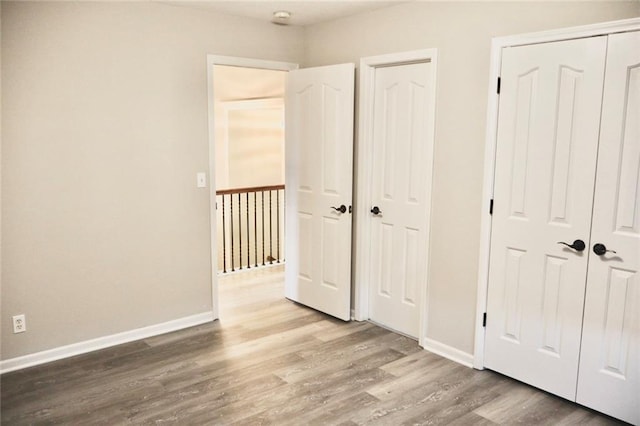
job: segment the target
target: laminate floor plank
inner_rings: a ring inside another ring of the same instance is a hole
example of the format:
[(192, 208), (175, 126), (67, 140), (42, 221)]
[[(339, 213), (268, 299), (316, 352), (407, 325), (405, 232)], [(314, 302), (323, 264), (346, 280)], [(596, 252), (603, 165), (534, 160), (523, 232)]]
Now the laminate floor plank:
[(452, 387), (450, 394), (441, 394), (433, 398), (421, 409), (419, 414), (409, 419), (402, 422), (402, 424), (410, 425), (419, 424), (447, 425), (455, 421), (464, 416), (476, 408), (490, 401), (498, 395), (501, 390), (501, 387), (497, 380), (494, 382), (475, 374), (469, 377), (469, 381), (463, 384), (459, 387)]
[(484, 405), (475, 409), (473, 412), (496, 423), (501, 424), (519, 415), (520, 411), (528, 406), (533, 400), (542, 398), (544, 394), (529, 386), (520, 386), (512, 388), (510, 392), (501, 395)]
[(322, 321), (300, 327), (293, 330), (268, 336), (228, 347), (212, 350), (207, 354), (199, 354), (193, 358), (199, 364), (203, 366), (215, 363), (223, 363), (244, 357), (252, 357), (259, 360), (263, 355), (269, 355), (275, 351), (283, 353), (289, 353), (294, 348), (298, 347), (298, 349), (308, 347), (315, 348), (319, 346), (320, 342), (314, 337), (314, 333), (321, 331), (328, 323)]
[(344, 327), (337, 327), (325, 333), (321, 336), (318, 336), (318, 338), (326, 342), (330, 342), (331, 341), (348, 335), (354, 333), (367, 329), (376, 327), (371, 323), (363, 321), (364, 322), (359, 322), (351, 321), (353, 322), (344, 323)]
[[(141, 350), (147, 349), (148, 345), (141, 341), (129, 343), (87, 354), (80, 355), (55, 362), (38, 366), (38, 375), (32, 375), (32, 369), (22, 370), (3, 375), (1, 379), (2, 385), (12, 389), (11, 395), (3, 394), (3, 398), (9, 398), (14, 395), (17, 398), (28, 398), (31, 392), (39, 392), (49, 386), (60, 386), (65, 383), (80, 379), (86, 378), (87, 374), (84, 368), (124, 355)], [(83, 368), (78, 368), (80, 364)]]
[(599, 426), (617, 424), (615, 420), (493, 372), (473, 370), (421, 349), (414, 340), (366, 322), (344, 322), (285, 299), (283, 295), (283, 266), (277, 266), (224, 275), (219, 280), (220, 320), (210, 323), (6, 374), (0, 376), (0, 423), (8, 425), (36, 425), (55, 424), (78, 425), (174, 424), (185, 425), (378, 425), (503, 425), (526, 424)]
[[(247, 424), (278, 424), (284, 420), (302, 422), (304, 413), (317, 407), (327, 405), (334, 401), (342, 399), (361, 392), (371, 383), (383, 380), (390, 376), (378, 368), (379, 366), (396, 359), (403, 355), (398, 352), (391, 350), (384, 350), (361, 359), (351, 368), (334, 372), (330, 374), (322, 374), (298, 383), (290, 385), (285, 390), (285, 394), (279, 396), (279, 400), (271, 400), (262, 412), (246, 419)], [(281, 398), (285, 401), (296, 398), (296, 404), (282, 403)]]
[(270, 374), (259, 376), (247, 382), (232, 386), (218, 386), (218, 382), (214, 380), (200, 383), (181, 390), (177, 393), (169, 394), (171, 399), (163, 399), (160, 406), (154, 406), (152, 410), (145, 410), (143, 406), (138, 415), (128, 416), (129, 420), (135, 423), (163, 423), (170, 421), (181, 423), (188, 423), (205, 424), (206, 422), (197, 420), (209, 415), (215, 415), (218, 409), (245, 400), (246, 396), (252, 394), (277, 393), (284, 388), (285, 383), (282, 379)]
[(237, 342), (245, 340), (241, 335), (248, 330), (243, 325), (227, 325), (223, 327), (219, 321), (215, 321), (182, 330), (178, 333), (169, 333), (147, 338), (142, 341), (147, 345), (153, 347), (171, 344), (178, 344), (182, 341), (187, 341), (191, 339), (207, 339), (221, 345), (231, 345)]
[[(381, 368), (397, 377), (407, 377), (407, 375), (413, 374), (417, 371), (427, 367), (428, 370), (432, 370), (437, 366), (447, 364), (444, 358), (434, 354), (420, 350), (418, 350), (392, 363), (388, 364)], [(409, 376), (408, 380), (412, 380)]]
[[(390, 424), (399, 425), (426, 412), (436, 414), (444, 404), (453, 404), (458, 394), (457, 390), (470, 381), (473, 375), (473, 370), (463, 366), (459, 366), (443, 376), (425, 380), (418, 376), (414, 377), (420, 382), (412, 384), (411, 388), (401, 392), (384, 393), (374, 394), (377, 398), (384, 397), (374, 410), (362, 411), (354, 414), (351, 419), (358, 424), (380, 424), (386, 425)], [(398, 383), (397, 379), (389, 383), (393, 384)], [(375, 385), (380, 389), (384, 386)]]
[(457, 418), (449, 423), (449, 426), (493, 426), (498, 424), (478, 415), (473, 412), (469, 412), (463, 416)]
[(380, 400), (365, 392), (360, 392), (345, 398), (343, 397), (338, 398), (334, 401), (318, 406), (307, 411), (304, 414), (299, 420), (305, 424), (314, 425), (328, 425), (355, 424), (350, 420), (352, 411), (359, 410), (370, 409), (377, 404)]
[(393, 334), (389, 334), (377, 337), (373, 337), (361, 343), (343, 346), (342, 347), (329, 349), (323, 346), (321, 350), (314, 352), (320, 356), (305, 357), (302, 362), (276, 371), (274, 373), (285, 380), (289, 383), (298, 383), (319, 374), (329, 374), (337, 369), (345, 369), (349, 368), (354, 364), (360, 362), (361, 359), (381, 350), (387, 348), (395, 350), (393, 343), (398, 340), (398, 336)]
[(160, 380), (165, 390), (169, 392), (178, 391), (187, 387), (203, 382), (214, 380), (221, 382), (237, 384), (247, 382), (253, 378), (263, 375), (265, 371), (269, 371), (291, 365), (298, 365), (302, 360), (296, 353), (289, 354), (280, 354), (272, 358), (260, 359), (256, 360), (253, 356), (248, 359), (242, 359), (232, 363), (218, 364), (214, 364), (203, 367), (199, 366), (183, 374), (177, 374)]
[(417, 390), (418, 394), (423, 393), (424, 386), (430, 384), (438, 384), (443, 378), (450, 379), (460, 374), (467, 374), (469, 369), (461, 365), (450, 365), (448, 360), (439, 359), (432, 362), (405, 374), (398, 376), (394, 376), (394, 380), (387, 383), (376, 384), (371, 387), (368, 392), (382, 401), (393, 400), (399, 396)]

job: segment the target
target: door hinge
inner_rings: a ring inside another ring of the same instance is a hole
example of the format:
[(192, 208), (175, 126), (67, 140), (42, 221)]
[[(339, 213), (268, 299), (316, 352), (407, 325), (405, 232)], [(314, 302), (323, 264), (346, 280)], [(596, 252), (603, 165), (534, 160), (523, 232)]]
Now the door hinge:
[(487, 313), (485, 313), (487, 312), (483, 313), (483, 322), (482, 326), (485, 327), (486, 327)]
[(491, 199), (490, 202), (489, 210), (489, 214), (492, 215), (493, 213), (494, 199)]
[(497, 94), (500, 94), (501, 84), (501, 77), (498, 77), (497, 80)]

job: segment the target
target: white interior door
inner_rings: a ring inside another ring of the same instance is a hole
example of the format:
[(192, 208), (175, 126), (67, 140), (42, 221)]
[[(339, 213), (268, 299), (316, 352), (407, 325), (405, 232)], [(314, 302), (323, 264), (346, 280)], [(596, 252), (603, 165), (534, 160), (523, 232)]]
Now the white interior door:
[(497, 145), (485, 346), (485, 366), (568, 399), (575, 399), (588, 252), (570, 248), (558, 243), (581, 240), (585, 246), (589, 241), (606, 46), (606, 36), (503, 49)]
[(286, 139), (285, 146), (286, 168), (286, 232), (287, 252), (285, 294), (287, 298), (344, 320), (349, 320), (351, 297), (352, 186), (354, 87), (354, 64), (342, 64), (337, 65), (291, 71), (288, 76), (286, 91)]
[[(578, 386), (577, 402), (634, 424), (640, 424), (640, 185), (640, 32), (609, 35), (598, 161), (598, 169), (594, 201), (592, 230)], [(598, 255), (594, 251), (594, 244), (600, 244), (613, 251)]]
[(428, 172), (428, 137), (429, 97), (434, 97), (434, 88), (430, 86), (432, 67), (431, 62), (381, 67), (375, 70), (373, 117), (373, 157), (371, 174), (371, 206), (363, 206), (371, 210), (371, 264), (369, 292), (369, 319), (417, 339), (419, 331), (420, 294), (427, 281), (427, 239), (428, 215), (427, 192), (432, 179)]

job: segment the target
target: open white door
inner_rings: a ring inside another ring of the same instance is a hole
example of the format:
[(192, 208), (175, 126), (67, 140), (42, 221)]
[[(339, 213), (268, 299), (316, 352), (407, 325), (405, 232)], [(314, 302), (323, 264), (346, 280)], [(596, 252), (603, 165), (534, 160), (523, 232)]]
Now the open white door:
[(285, 292), (287, 298), (344, 320), (350, 320), (351, 289), (352, 205), (353, 116), (354, 106), (354, 68), (353, 63), (289, 71), (286, 90), (286, 141), (285, 145), (286, 169), (286, 244), (289, 249), (287, 253)]

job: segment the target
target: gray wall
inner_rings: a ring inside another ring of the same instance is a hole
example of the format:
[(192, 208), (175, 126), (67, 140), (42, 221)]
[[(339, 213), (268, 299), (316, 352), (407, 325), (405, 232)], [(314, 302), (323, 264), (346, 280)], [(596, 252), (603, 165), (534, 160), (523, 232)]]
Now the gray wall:
[(310, 66), (347, 62), (358, 62), (361, 57), (426, 48), (438, 48), (438, 70), (432, 228), (430, 247), (431, 258), (429, 276), (428, 337), (467, 353), (473, 352), (480, 225), (485, 126), (491, 37), (544, 30), (640, 16), (640, 2), (537, 2), (411, 2), (306, 28), (305, 65)]
[[(298, 62), (302, 59), (302, 29), (151, 2), (2, 2), (2, 295), (2, 360), (192, 315), (211, 310), (211, 275), (208, 189), (195, 188), (195, 172), (208, 170), (208, 139), (206, 53)], [(20, 334), (11, 333), (11, 315), (26, 313), (28, 332)]]

